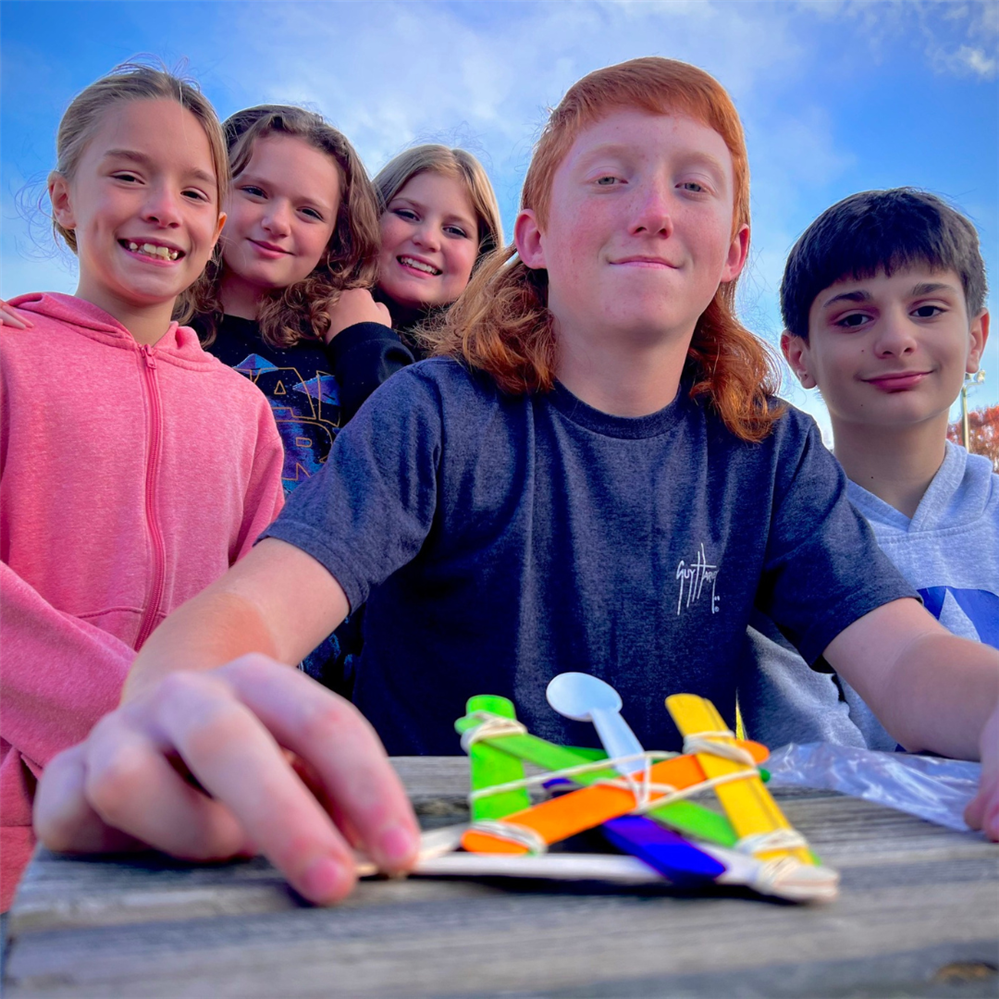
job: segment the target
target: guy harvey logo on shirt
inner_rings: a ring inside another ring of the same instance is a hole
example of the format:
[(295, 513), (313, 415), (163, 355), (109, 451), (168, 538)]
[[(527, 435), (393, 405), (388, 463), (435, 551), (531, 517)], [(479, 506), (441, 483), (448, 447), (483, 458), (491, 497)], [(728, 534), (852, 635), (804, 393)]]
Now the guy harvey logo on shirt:
[(677, 616), (686, 607), (698, 602), (705, 593), (705, 588), (710, 583), (711, 614), (718, 614), (720, 598), (716, 594), (716, 584), (719, 567), (707, 562), (704, 544), (702, 543), (693, 562), (688, 564), (685, 560), (680, 560), (677, 566), (675, 577), (679, 583), (679, 589), (677, 605)]

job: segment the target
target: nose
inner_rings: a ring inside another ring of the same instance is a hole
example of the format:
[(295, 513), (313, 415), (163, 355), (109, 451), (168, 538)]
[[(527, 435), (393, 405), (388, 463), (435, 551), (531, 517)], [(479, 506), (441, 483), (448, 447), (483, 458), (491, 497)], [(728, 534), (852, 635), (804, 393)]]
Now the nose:
[(289, 234), (291, 228), (290, 217), (291, 210), (288, 204), (279, 199), (274, 199), (269, 203), (268, 208), (262, 219), (261, 223), (264, 229), (273, 236), (285, 236)]
[(439, 226), (427, 218), (413, 230), (412, 239), (415, 244), (429, 251), (436, 251), (440, 249), (441, 239)]
[(913, 324), (903, 308), (884, 313), (877, 325), (873, 349), (878, 357), (901, 357), (912, 353), (917, 348), (917, 340), (914, 334)]
[(143, 207), (143, 216), (146, 221), (152, 222), (162, 227), (173, 228), (181, 225), (180, 192), (172, 189), (169, 185), (163, 184), (150, 186), (149, 192)]
[(635, 186), (634, 196), (633, 219), (630, 229), (631, 234), (636, 235), (646, 234), (667, 237), (671, 234), (674, 228), (672, 214), (671, 191), (664, 182), (654, 179)]

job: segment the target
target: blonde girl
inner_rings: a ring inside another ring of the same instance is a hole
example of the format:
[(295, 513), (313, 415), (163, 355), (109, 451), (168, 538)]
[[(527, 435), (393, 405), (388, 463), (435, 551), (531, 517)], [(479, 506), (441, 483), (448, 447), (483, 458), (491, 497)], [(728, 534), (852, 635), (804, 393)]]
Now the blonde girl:
[(268, 405), (257, 390), (202, 350), (195, 332), (170, 320), (179, 297), (203, 271), (220, 233), (229, 177), (224, 142), (214, 110), (193, 84), (148, 66), (125, 65), (85, 89), (68, 107), (57, 133), (58, 162), (48, 181), (55, 231), (79, 258), (79, 282), (75, 295), (28, 294), (11, 303), (32, 325), (0, 331), (0, 604), (4, 644), (3, 717), (0, 731), (1, 909), (6, 909), (32, 848), (31, 807), (35, 784), (50, 758), (87, 734), (98, 719), (116, 706), (135, 652), (165, 616), (227, 570), (251, 545), (281, 507), (280, 443)]

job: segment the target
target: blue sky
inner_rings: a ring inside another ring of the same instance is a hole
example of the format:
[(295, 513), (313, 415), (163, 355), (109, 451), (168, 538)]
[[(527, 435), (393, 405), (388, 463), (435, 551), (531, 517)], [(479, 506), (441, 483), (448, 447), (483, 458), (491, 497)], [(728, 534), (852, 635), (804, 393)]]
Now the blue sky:
[[(800, 0), (672, 0), (668, 2), (340, 2), (29, 2), (6, 0), (0, 5), (0, 172), (3, 220), (0, 235), (0, 295), (76, 288), (71, 255), (54, 251), (44, 214), (35, 207), (54, 159), (54, 136), (60, 114), (76, 92), (119, 62), (146, 52), (173, 66), (183, 58), (221, 115), (261, 102), (302, 102), (324, 113), (352, 140), (372, 174), (410, 143), (432, 141), (463, 145), (481, 158), (494, 181), (509, 236), (524, 170), (546, 113), (573, 81), (592, 69), (640, 55), (657, 54), (690, 61), (714, 74), (730, 90), (746, 125), (753, 185), (753, 252), (742, 282), (740, 305), (747, 325), (773, 342), (780, 333), (777, 293), (784, 257), (800, 232), (824, 207), (857, 190), (911, 184), (942, 194), (970, 215), (980, 230), (990, 280), (999, 283), (999, 5), (990, 0)], [(985, 357), (986, 382), (971, 391), (974, 407), (999, 402), (999, 334)], [(783, 393), (825, 422), (820, 401), (798, 389), (788, 376)]]

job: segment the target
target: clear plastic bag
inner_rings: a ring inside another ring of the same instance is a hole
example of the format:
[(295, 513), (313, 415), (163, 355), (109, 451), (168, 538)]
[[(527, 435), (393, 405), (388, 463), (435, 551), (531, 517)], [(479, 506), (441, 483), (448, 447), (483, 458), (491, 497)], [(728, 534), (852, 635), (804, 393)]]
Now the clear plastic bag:
[(836, 791), (892, 807), (954, 830), (967, 831), (968, 827), (963, 819), (963, 811), (977, 791), (981, 770), (979, 763), (950, 760), (936, 757), (883, 752), (825, 743), (795, 744), (791, 743), (774, 751), (764, 766), (771, 774), (770, 787), (797, 786)]

